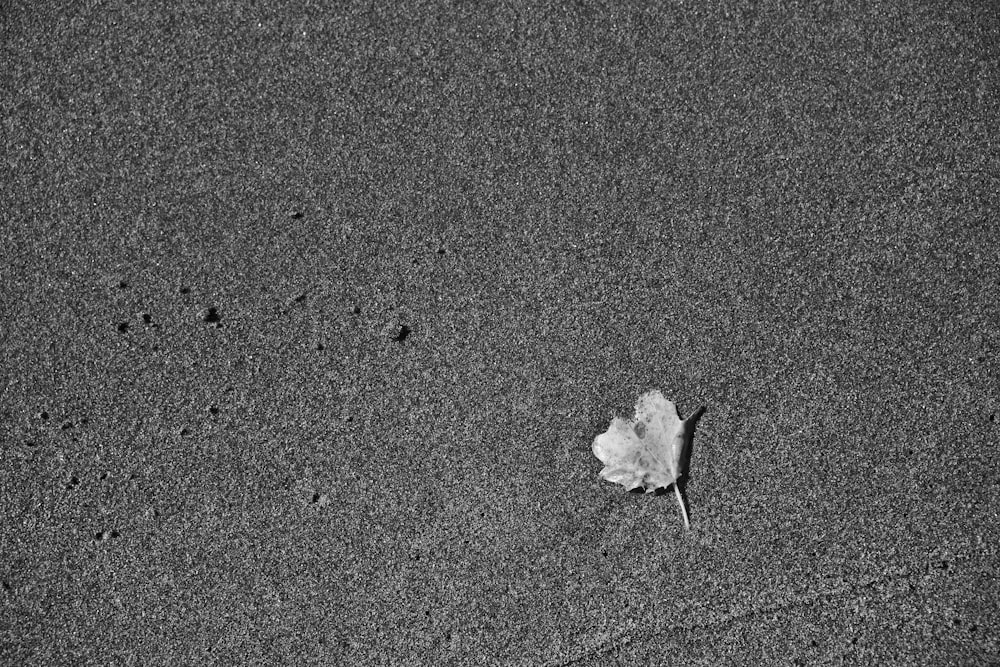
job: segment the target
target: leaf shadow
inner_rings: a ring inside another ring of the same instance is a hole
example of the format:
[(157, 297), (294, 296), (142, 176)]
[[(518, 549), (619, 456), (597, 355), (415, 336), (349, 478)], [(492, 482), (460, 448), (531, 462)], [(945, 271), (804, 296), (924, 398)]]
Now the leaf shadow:
[(700, 406), (697, 410), (684, 420), (684, 448), (681, 455), (680, 462), (680, 467), (681, 473), (678, 479), (685, 482), (689, 475), (689, 466), (693, 451), (694, 436), (698, 423), (706, 411), (706, 406)]
[[(686, 485), (689, 479), (689, 466), (694, 446), (694, 437), (698, 422), (707, 410), (706, 406), (701, 406), (683, 421), (684, 429), (684, 445), (680, 459), (680, 475), (674, 483), (677, 487), (689, 518), (689, 520), (694, 516), (686, 494)], [(670, 490), (669, 486), (655, 489), (654, 494), (658, 496), (666, 494)]]
[(680, 475), (675, 483), (680, 493), (681, 499), (684, 505), (690, 521), (694, 514), (688, 501), (686, 493), (686, 485), (689, 478), (689, 466), (694, 447), (694, 437), (697, 426), (701, 418), (707, 410), (706, 406), (701, 406), (684, 421), (685, 432), (684, 435), (684, 448), (681, 456)]

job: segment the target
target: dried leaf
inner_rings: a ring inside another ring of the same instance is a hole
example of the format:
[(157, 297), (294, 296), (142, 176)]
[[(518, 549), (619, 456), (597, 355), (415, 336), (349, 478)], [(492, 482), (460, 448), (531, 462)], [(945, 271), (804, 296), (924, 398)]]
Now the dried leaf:
[(622, 485), (630, 491), (642, 488), (647, 494), (673, 485), (686, 527), (690, 528), (687, 512), (678, 482), (686, 473), (694, 427), (705, 410), (703, 406), (685, 420), (681, 420), (674, 403), (666, 399), (660, 391), (654, 390), (639, 397), (635, 409), (635, 418), (627, 421), (615, 416), (608, 430), (595, 438), (592, 448), (594, 455), (605, 464), (599, 475), (608, 481)]

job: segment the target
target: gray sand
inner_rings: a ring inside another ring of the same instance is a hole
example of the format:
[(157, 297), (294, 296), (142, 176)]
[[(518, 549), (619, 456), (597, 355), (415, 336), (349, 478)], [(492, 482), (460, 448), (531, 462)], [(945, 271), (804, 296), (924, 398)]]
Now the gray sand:
[[(338, 11), (297, 4), (282, 10), (79, 7), (58, 12), (23, 2), (4, 10), (0, 63), (6, 155), (0, 205), (0, 508), (0, 664), (231, 664), (442, 665), (997, 664), (1000, 660), (997, 457), (1000, 272), (998, 265), (998, 16), (983, 3), (893, 2), (870, 9), (743, 10), (714, 3), (664, 3), (664, 10), (605, 9), (588, 2), (538, 7)], [(657, 387), (686, 414), (703, 404), (686, 489), (693, 530), (685, 531), (673, 494), (638, 496), (601, 480), (590, 443), (615, 415), (630, 416), (636, 396)]]

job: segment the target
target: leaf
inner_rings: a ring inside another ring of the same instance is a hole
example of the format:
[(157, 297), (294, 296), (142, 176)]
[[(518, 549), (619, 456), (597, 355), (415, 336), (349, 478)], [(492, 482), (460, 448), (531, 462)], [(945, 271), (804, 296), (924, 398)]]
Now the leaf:
[(691, 528), (678, 481), (686, 475), (690, 454), (690, 444), (696, 423), (706, 409), (702, 406), (685, 420), (681, 420), (674, 403), (666, 399), (660, 391), (654, 390), (639, 397), (635, 409), (635, 418), (627, 421), (615, 416), (606, 432), (596, 436), (592, 446), (593, 454), (606, 465), (599, 474), (604, 480), (623, 485), (629, 492), (642, 488), (647, 494), (673, 485), (686, 527)]

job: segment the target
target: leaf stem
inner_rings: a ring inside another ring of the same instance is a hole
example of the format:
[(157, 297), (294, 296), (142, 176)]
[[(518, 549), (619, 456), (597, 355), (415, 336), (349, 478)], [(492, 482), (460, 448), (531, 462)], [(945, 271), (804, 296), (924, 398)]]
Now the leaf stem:
[(690, 525), (688, 515), (682, 495), (679, 488), (678, 484), (675, 482), (673, 485), (675, 491), (676, 497), (680, 507), (683, 517), (685, 526), (687, 530), (690, 530)]

